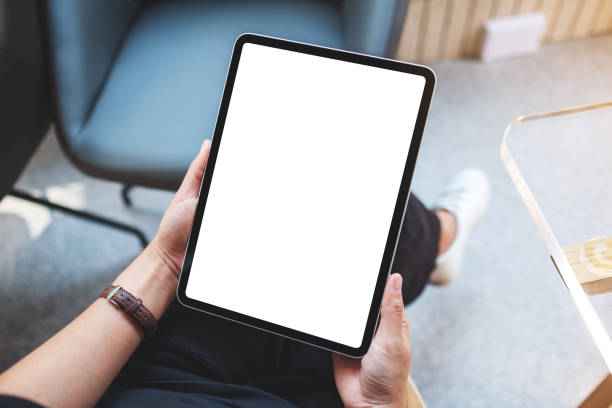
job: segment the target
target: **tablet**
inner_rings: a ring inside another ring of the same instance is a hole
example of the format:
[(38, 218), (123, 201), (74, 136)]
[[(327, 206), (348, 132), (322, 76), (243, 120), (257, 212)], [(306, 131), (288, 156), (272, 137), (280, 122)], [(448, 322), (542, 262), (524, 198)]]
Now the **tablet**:
[(179, 301), (185, 305), (227, 319), (353, 357), (365, 355), (375, 331), (385, 284), (391, 267), (409, 193), (411, 178), (436, 79), (427, 67), (246, 33), (236, 40), (228, 74), (177, 291)]

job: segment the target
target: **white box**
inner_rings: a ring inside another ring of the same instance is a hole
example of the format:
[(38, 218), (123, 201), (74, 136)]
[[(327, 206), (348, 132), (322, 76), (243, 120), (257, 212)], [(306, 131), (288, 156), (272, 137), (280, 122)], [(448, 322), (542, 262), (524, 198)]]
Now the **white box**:
[(546, 25), (546, 16), (541, 13), (526, 14), (492, 19), (487, 20), (484, 25), (484, 33), (481, 51), (481, 59), (484, 61), (491, 61), (532, 54), (536, 53), (539, 49)]

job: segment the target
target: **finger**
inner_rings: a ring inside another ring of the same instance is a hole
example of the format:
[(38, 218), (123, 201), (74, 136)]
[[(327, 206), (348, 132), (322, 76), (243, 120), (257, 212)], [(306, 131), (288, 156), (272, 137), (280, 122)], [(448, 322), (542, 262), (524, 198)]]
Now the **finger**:
[(211, 141), (207, 139), (203, 142), (200, 151), (196, 157), (191, 163), (185, 176), (177, 192), (176, 197), (179, 199), (192, 198), (196, 198), (199, 192), (203, 174), (210, 153)]
[(407, 319), (404, 312), (404, 307), (401, 290), (402, 284), (402, 277), (398, 274), (392, 274), (389, 278), (386, 286), (381, 307), (381, 314), (377, 336), (379, 335), (391, 339), (402, 340), (404, 327), (404, 318), (407, 324)]

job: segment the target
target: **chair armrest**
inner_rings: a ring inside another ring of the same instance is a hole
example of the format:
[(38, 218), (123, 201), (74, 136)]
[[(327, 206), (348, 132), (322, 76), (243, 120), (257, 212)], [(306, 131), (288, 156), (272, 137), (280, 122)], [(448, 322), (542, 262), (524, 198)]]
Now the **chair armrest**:
[(405, 16), (408, 0), (345, 0), (341, 6), (341, 10), (346, 44), (347, 49), (357, 52), (381, 56), (393, 57), (395, 52)]
[(135, 1), (117, 0), (92, 1), (76, 0), (55, 0), (45, 2), (44, 12), (50, 61), (52, 66), (54, 94), (59, 132), (63, 137), (74, 137), (81, 129), (104, 81), (115, 55), (140, 8), (139, 3)]
[(406, 389), (406, 408), (426, 408), (426, 405), (418, 389), (410, 377), (409, 377)]

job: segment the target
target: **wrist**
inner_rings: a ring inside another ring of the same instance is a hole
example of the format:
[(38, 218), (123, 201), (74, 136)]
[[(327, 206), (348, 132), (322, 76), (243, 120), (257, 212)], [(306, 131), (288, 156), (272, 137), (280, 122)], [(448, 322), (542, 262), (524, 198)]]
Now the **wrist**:
[(143, 303), (158, 320), (161, 317), (169, 305), (175, 297), (178, 280), (175, 270), (160, 253), (154, 240), (145, 249), (128, 267), (128, 268), (117, 277), (113, 283), (115, 285), (121, 285), (135, 296), (141, 299)]
[(165, 266), (165, 273), (170, 273), (178, 279), (180, 274), (182, 265), (176, 262), (176, 257), (172, 256), (165, 248), (165, 246), (161, 244), (157, 234), (149, 244), (145, 250), (151, 252), (151, 254), (157, 257)]

